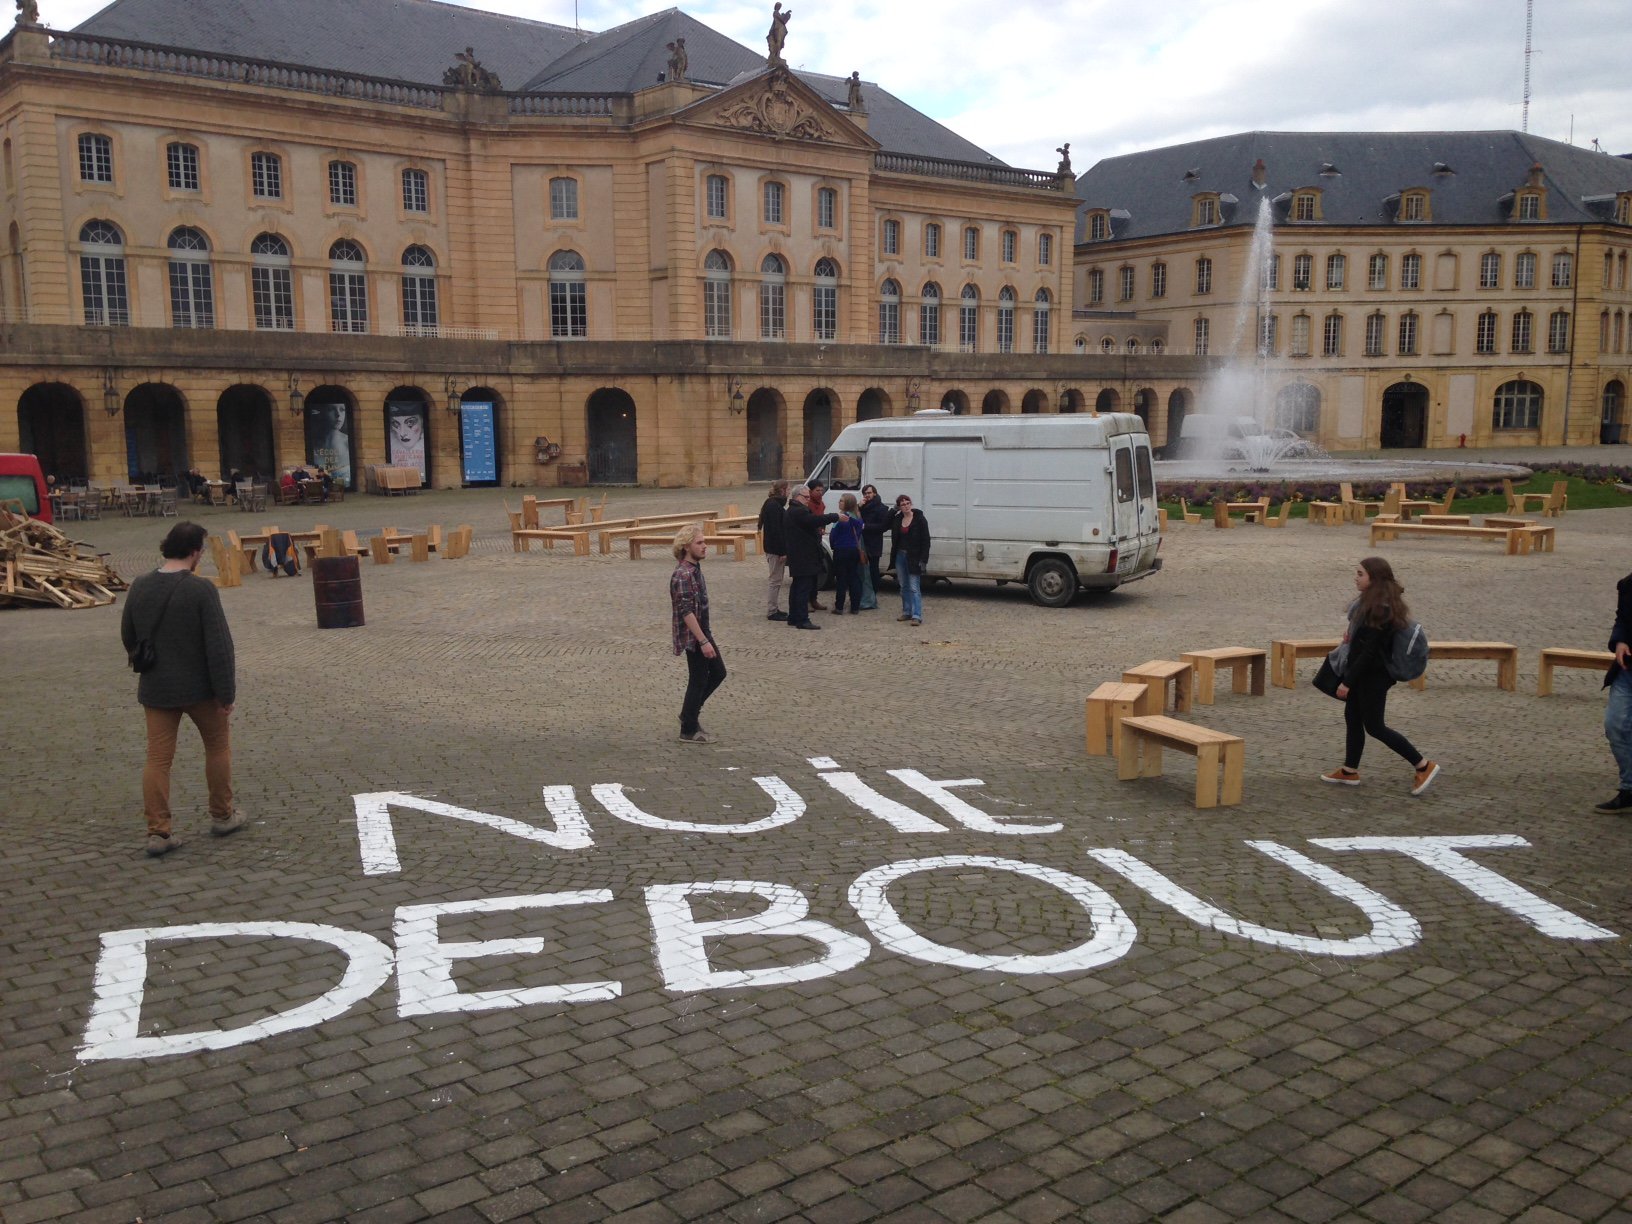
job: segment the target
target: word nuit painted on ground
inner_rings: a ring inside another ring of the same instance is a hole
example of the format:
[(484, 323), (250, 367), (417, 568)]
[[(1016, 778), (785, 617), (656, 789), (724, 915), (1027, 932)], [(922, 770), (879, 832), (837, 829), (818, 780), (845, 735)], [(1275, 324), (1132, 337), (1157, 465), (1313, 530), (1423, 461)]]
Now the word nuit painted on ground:
[[(213, 923), (123, 930), (102, 934), (91, 1012), (79, 1057), (85, 1061), (153, 1057), (227, 1048), (329, 1021), (378, 991), (395, 972), (398, 1014), (405, 1017), (529, 1006), (555, 1006), (616, 1000), (624, 987), (617, 980), (583, 980), (491, 991), (462, 991), (454, 978), (455, 963), (484, 957), (545, 956), (561, 948), (538, 937), (444, 941), (437, 927), (442, 916), (608, 905), (617, 899), (609, 889), (580, 890), (402, 906), (395, 909), (394, 947), (367, 933), (321, 924), (294, 922)], [(930, 964), (1019, 975), (1067, 975), (1092, 970), (1123, 957), (1137, 933), (1131, 917), (1107, 890), (1075, 873), (1018, 860), (978, 855), (948, 855), (893, 862), (865, 871), (849, 885), (847, 901), (870, 935), (884, 951)], [(791, 884), (753, 880), (715, 880), (646, 886), (642, 892), (653, 935), (656, 966), (666, 989), (676, 993), (775, 987), (834, 976), (857, 966), (874, 952), (867, 938), (809, 915), (808, 898)], [(340, 981), (319, 997), (275, 1015), (231, 1028), (141, 1036), (140, 1019), (151, 944), (157, 941), (245, 938), (317, 941), (339, 950), (347, 964)], [(1075, 946), (1050, 953), (975, 952), (935, 942), (916, 931), (889, 900), (890, 886), (911, 875), (975, 871), (1016, 875), (1058, 890), (1087, 915), (1091, 935)], [(1387, 897), (1290, 847), (1271, 841), (1247, 841), (1252, 848), (1363, 911), (1370, 930), (1344, 939), (1272, 929), (1227, 913), (1134, 856), (1117, 849), (1089, 849), (1086, 856), (1200, 926), (1266, 946), (1312, 955), (1374, 956), (1410, 947), (1422, 937), (1419, 921)], [(1405, 855), (1552, 939), (1611, 940), (1620, 936), (1553, 904), (1471, 858), (1464, 851), (1528, 847), (1518, 835), (1316, 838), (1311, 843), (1330, 851), (1390, 852)], [(718, 968), (710, 959), (709, 940), (757, 938), (802, 941), (818, 955), (747, 969)], [(700, 919), (692, 902), (707, 898), (756, 899), (761, 906), (747, 916)]]

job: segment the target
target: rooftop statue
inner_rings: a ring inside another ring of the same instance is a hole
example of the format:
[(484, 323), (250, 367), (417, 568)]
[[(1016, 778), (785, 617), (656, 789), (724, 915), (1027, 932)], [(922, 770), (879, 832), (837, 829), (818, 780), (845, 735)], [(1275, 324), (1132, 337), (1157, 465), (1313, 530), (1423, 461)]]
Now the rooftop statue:
[(771, 25), (767, 35), (768, 61), (769, 66), (785, 66), (782, 54), (787, 35), (787, 24), (792, 15), (792, 10), (783, 11), (780, 0), (775, 1)]
[(686, 51), (684, 38), (678, 38), (672, 42), (665, 44), (666, 48), (670, 53), (667, 64), (667, 80), (673, 82), (685, 80), (688, 67), (688, 56)]
[(39, 13), (37, 0), (17, 0), (17, 25), (39, 25)]
[(474, 55), (473, 47), (467, 47), (464, 51), (455, 55), (456, 64), (448, 68), (444, 73), (443, 84), (461, 88), (486, 91), (500, 91), (502, 87), (498, 75), (484, 67)]
[(1071, 143), (1067, 142), (1056, 150), (1061, 156), (1061, 160), (1057, 168), (1056, 174), (1063, 176), (1073, 174), (1069, 152)]
[(847, 107), (850, 111), (859, 112), (864, 112), (866, 108), (862, 96), (862, 84), (859, 71), (854, 71), (847, 80)]

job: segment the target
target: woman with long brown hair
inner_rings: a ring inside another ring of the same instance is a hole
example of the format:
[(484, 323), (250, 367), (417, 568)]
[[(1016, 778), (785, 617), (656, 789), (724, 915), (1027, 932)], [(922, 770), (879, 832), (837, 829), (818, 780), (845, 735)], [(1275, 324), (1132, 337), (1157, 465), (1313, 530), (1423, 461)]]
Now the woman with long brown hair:
[(1374, 556), (1362, 559), (1355, 572), (1356, 599), (1347, 608), (1349, 623), (1340, 652), (1344, 663), (1338, 670), (1342, 681), (1335, 695), (1345, 703), (1346, 745), (1344, 764), (1321, 776), (1324, 782), (1351, 786), (1360, 784), (1359, 764), (1367, 735), (1380, 741), (1411, 764), (1415, 773), (1411, 795), (1422, 795), (1441, 771), (1439, 765), (1422, 755), (1405, 736), (1385, 725), (1387, 693), (1395, 682), (1386, 667), (1394, 634), (1406, 625), (1409, 615), (1402, 588), (1386, 559)]

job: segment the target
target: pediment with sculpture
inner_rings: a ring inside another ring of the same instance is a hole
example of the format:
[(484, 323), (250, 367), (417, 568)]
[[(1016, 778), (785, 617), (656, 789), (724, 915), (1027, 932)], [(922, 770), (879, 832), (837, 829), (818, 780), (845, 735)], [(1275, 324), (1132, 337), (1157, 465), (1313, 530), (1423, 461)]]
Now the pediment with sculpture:
[(830, 103), (784, 68), (775, 68), (688, 109), (683, 116), (686, 122), (743, 130), (774, 139), (803, 140), (861, 147), (873, 142), (859, 129), (834, 111)]

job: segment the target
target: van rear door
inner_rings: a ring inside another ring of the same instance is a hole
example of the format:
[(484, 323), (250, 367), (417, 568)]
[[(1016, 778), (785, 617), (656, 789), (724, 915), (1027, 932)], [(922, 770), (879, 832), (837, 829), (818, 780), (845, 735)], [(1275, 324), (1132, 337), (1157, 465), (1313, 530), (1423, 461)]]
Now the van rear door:
[(967, 524), (969, 457), (979, 449), (979, 442), (937, 441), (925, 443), (923, 493), (920, 503), (931, 530), (930, 573), (960, 577), (968, 572)]
[(1118, 574), (1129, 572), (1137, 568), (1142, 532), (1142, 500), (1139, 495), (1133, 440), (1127, 435), (1116, 435), (1111, 438), (1112, 477), (1111, 520), (1111, 542), (1116, 550)]

